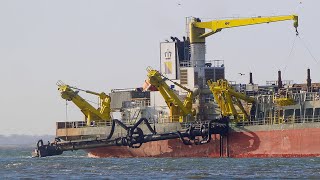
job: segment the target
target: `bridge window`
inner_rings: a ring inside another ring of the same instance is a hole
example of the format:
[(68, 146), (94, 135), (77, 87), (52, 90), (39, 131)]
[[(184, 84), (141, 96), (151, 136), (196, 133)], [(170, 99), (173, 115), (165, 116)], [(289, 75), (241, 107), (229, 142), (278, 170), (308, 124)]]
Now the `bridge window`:
[(313, 116), (313, 108), (307, 108), (305, 112), (305, 116)]
[(285, 112), (285, 116), (284, 114), (285, 117), (289, 116), (293, 116), (294, 112), (294, 109), (286, 109)]
[(301, 109), (296, 109), (295, 112), (295, 117), (299, 117), (301, 115), (300, 110)]

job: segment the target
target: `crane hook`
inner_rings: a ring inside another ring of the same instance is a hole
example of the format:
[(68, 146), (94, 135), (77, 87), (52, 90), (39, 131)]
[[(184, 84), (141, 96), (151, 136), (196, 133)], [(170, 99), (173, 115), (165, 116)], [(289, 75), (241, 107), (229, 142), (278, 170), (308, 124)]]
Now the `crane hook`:
[(295, 28), (296, 30), (296, 36), (299, 36), (299, 33), (297, 27)]

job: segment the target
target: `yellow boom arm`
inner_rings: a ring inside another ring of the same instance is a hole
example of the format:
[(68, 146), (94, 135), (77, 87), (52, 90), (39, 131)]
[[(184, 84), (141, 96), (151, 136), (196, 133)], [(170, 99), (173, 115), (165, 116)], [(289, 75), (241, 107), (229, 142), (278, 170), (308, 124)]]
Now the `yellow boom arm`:
[[(296, 29), (297, 35), (298, 33), (297, 29), (298, 25), (298, 16), (296, 15), (286, 15), (284, 16), (274, 16), (264, 17), (258, 16), (260, 17), (244, 18), (234, 19), (216, 20), (205, 22), (200, 22), (200, 19), (194, 18), (190, 24), (189, 25), (189, 31), (190, 43), (196, 43), (200, 42), (204, 43), (205, 42), (205, 38), (226, 28), (230, 28), (244, 26), (259, 24), (275, 22), (281, 21), (292, 20), (294, 21), (294, 26)], [(205, 32), (205, 28), (206, 29), (212, 30), (209, 32)]]
[[(254, 98), (248, 97), (240, 92), (236, 92), (229, 84), (227, 80), (226, 80), (221, 79), (216, 82), (213, 82), (210, 80), (207, 82), (210, 89), (214, 96), (214, 97), (218, 104), (221, 110), (221, 114), (224, 116), (234, 116), (235, 120), (238, 121), (241, 119), (246, 120), (250, 119), (249, 118), (248, 114), (245, 110), (240, 100), (247, 101), (245, 102), (253, 103), (255, 102)], [(235, 107), (234, 104), (236, 104), (240, 110), (242, 112), (238, 112)]]
[[(92, 121), (99, 121), (97, 122), (106, 121), (110, 121), (111, 119), (111, 114), (110, 116), (111, 111), (110, 107), (111, 99), (108, 95), (103, 92), (101, 93), (97, 93), (92, 91), (82, 90), (65, 84), (60, 81), (56, 84), (58, 85), (58, 89), (61, 93), (62, 98), (68, 100), (66, 101), (71, 101), (81, 110), (85, 117), (88, 126), (90, 126)], [(97, 95), (99, 98), (99, 108), (97, 108), (97, 109), (80, 96), (78, 94), (79, 91), (83, 91), (90, 94)], [(72, 90), (75, 89), (76, 91)]]
[(170, 110), (170, 117), (171, 121), (176, 121), (183, 122), (184, 120), (187, 116), (193, 120), (194, 112), (196, 112), (192, 110), (193, 92), (187, 88), (175, 82), (172, 82), (176, 85), (182, 88), (188, 92), (188, 93), (183, 103), (179, 98), (174, 92), (166, 83), (167, 78), (162, 78), (162, 75), (156, 70), (154, 70), (150, 68), (148, 68), (148, 76), (150, 84), (156, 87), (159, 91), (163, 97), (166, 103)]

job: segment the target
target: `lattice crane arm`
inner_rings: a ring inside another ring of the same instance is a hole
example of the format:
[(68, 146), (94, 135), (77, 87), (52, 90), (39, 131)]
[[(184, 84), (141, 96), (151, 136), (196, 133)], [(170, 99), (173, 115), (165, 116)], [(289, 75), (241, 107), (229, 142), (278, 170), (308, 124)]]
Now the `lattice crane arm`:
[(182, 102), (172, 89), (168, 86), (166, 82), (167, 78), (163, 78), (163, 77), (160, 72), (149, 67), (147, 70), (148, 72), (148, 76), (150, 84), (156, 87), (159, 91), (163, 97), (166, 103), (170, 110), (170, 116), (173, 117), (179, 117), (179, 122), (183, 121), (183, 117), (190, 116), (191, 119), (194, 114), (192, 107), (192, 103), (193, 95), (192, 91), (175, 82), (173, 83), (176, 85), (189, 92), (188, 93), (188, 94), (184, 101), (185, 102)]
[[(87, 120), (87, 125), (90, 125), (92, 120), (97, 121), (107, 121), (111, 120), (111, 114), (110, 116), (111, 110), (110, 108), (111, 98), (103, 92), (102, 93), (98, 93), (91, 91), (84, 90), (64, 84), (63, 82), (59, 81), (57, 84), (62, 98), (67, 100), (68, 101), (72, 101), (81, 111), (85, 116), (86, 122)], [(79, 91), (82, 91), (99, 96), (99, 102), (100, 100), (99, 108), (96, 109), (96, 108), (92, 106), (92, 105), (79, 95), (78, 94)]]
[[(244, 94), (235, 91), (232, 86), (230, 86), (227, 80), (226, 80), (221, 79), (216, 82), (214, 82), (210, 80), (207, 82), (210, 89), (221, 110), (221, 114), (224, 116), (234, 116), (234, 117), (237, 122), (239, 119), (245, 119), (245, 120), (249, 119), (248, 113), (245, 110), (240, 100), (240, 99), (249, 103), (254, 103), (256, 99), (247, 96)], [(241, 112), (239, 113), (236, 109), (234, 105), (237, 105)], [(243, 117), (240, 117), (240, 114), (243, 114)]]

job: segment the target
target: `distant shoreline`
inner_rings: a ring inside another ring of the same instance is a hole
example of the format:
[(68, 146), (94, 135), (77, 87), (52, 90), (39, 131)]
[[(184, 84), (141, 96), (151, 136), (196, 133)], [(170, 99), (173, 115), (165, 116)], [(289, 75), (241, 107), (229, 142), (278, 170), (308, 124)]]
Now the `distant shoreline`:
[(35, 146), (38, 140), (43, 139), (44, 143), (45, 142), (54, 140), (55, 136), (53, 135), (19, 135), (13, 134), (15, 135), (0, 135), (0, 148), (4, 148), (11, 147), (9, 148), (15, 147), (19, 147), (23, 146), (27, 147), (29, 146), (31, 147), (32, 145)]

